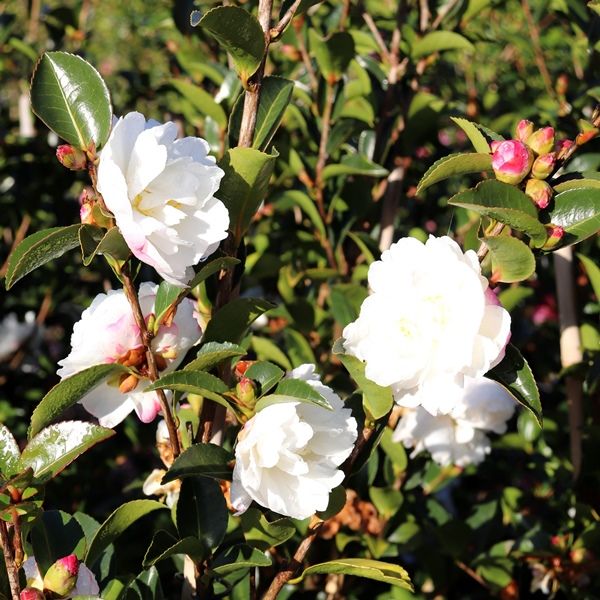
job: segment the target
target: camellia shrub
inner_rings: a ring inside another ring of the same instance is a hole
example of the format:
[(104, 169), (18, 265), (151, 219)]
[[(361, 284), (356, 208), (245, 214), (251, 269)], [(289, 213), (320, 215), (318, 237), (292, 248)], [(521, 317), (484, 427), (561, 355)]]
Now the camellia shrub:
[[(1, 186), (14, 211), (19, 188), (47, 170), (50, 179), (37, 181), (39, 197), (28, 196), (20, 225), (6, 226), (5, 313), (0, 322), (0, 380), (10, 392), (0, 398), (0, 599), (91, 598), (114, 600), (177, 598), (454, 598), (597, 597), (598, 525), (597, 407), (600, 271), (595, 262), (600, 216), (597, 89), (588, 84), (584, 24), (595, 21), (596, 2), (551, 10), (543, 24), (528, 3), (285, 2), (261, 1), (196, 7), (184, 2), (132, 5), (141, 32), (127, 31), (128, 48), (101, 18), (103, 7), (82, 1), (76, 23), (55, 7), (30, 7), (27, 38), (10, 37), (22, 18), (18, 9), (5, 21), (5, 44), (35, 62), (27, 93), (18, 92), (20, 140), (12, 140), (18, 160), (3, 153)], [(530, 37), (506, 24), (507, 50), (494, 51), (504, 20), (517, 6)], [(549, 61), (570, 35), (572, 66)], [(514, 83), (514, 72), (490, 59), (518, 64), (520, 80), (504, 96), (499, 86)], [(148, 46), (149, 61), (142, 61), (143, 35), (155, 36)], [(571, 93), (565, 71), (572, 68), (579, 83)], [(104, 46), (90, 32), (95, 17)], [(50, 189), (62, 193), (48, 209)], [(107, 3), (114, 16), (128, 8)], [(52, 41), (62, 25), (62, 46)]]

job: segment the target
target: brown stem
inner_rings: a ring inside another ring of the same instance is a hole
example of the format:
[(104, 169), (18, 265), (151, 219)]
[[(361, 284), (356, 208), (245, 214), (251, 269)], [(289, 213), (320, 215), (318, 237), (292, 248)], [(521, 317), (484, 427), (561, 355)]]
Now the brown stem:
[(314, 95), (318, 89), (318, 80), (305, 44), (303, 33), (302, 34), (303, 19), (299, 18), (294, 22), (294, 26), (296, 33), (298, 45), (302, 60), (309, 78), (310, 87)]
[(6, 273), (8, 266), (9, 258), (12, 253), (18, 244), (24, 239), (28, 229), (31, 223), (31, 217), (27, 214), (25, 214), (17, 230), (16, 230), (9, 254), (7, 258), (0, 269), (0, 277), (3, 277)]
[(277, 40), (281, 35), (294, 16), (296, 12), (302, 1), (303, 0), (296, 0), (289, 8), (277, 24), (277, 25), (270, 30), (270, 40), (273, 41)]
[(431, 14), (429, 9), (429, 5), (428, 0), (419, 0), (419, 27), (422, 34), (427, 30), (429, 25), (429, 21)]
[[(156, 381), (159, 377), (159, 372), (151, 346), (153, 335), (148, 329), (139, 302), (139, 298), (131, 277), (127, 264), (122, 270), (121, 274), (125, 293), (133, 312), (134, 317), (136, 324), (140, 331), (140, 336), (145, 349), (148, 368), (148, 376), (151, 382)], [(170, 405), (163, 390), (156, 390), (167, 427), (174, 458), (177, 458), (181, 452), (181, 448), (178, 435), (177, 426), (174, 419)]]
[[(488, 246), (482, 241), (477, 252), (477, 256), (480, 262), (482, 262), (486, 256), (489, 251)], [(504, 224), (498, 221), (495, 225), (489, 235), (489, 237), (492, 237), (500, 235), (504, 228)]]
[(363, 19), (367, 25), (380, 49), (382, 58), (387, 62), (391, 62), (391, 57), (390, 52), (387, 47), (380, 33), (375, 24), (373, 18), (366, 12), (362, 14)]
[(1, 544), (9, 582), (12, 598), (12, 600), (20, 600), (20, 590), (18, 569), (15, 563), (14, 556), (12, 550), (8, 533), (8, 526), (6, 522), (0, 519), (0, 544)]
[(23, 563), (24, 555), (22, 542), (21, 525), (19, 514), (17, 512), (16, 508), (12, 508), (12, 513), (13, 535), (13, 539), (14, 559), (16, 568), (19, 569)]
[(321, 120), (321, 135), (317, 162), (315, 170), (315, 193), (318, 211), (321, 217), (326, 224), (330, 221), (325, 211), (323, 190), (324, 186), (323, 173), (328, 157), (327, 148), (331, 127), (331, 119), (335, 97), (335, 90), (333, 84), (328, 81), (326, 85), (326, 90), (325, 103)]

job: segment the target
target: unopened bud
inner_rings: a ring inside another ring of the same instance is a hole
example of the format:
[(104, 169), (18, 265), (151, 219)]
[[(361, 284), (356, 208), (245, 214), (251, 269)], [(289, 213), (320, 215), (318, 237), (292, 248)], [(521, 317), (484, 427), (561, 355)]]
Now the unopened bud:
[(20, 600), (44, 600), (45, 597), (43, 592), (37, 588), (31, 587), (25, 587), (20, 593)]
[(545, 226), (548, 235), (548, 239), (542, 247), (542, 250), (550, 250), (556, 247), (561, 240), (564, 236), (565, 233), (564, 228), (558, 225), (550, 224)]
[(495, 146), (492, 156), (492, 166), (496, 178), (500, 181), (514, 185), (518, 184), (526, 177), (530, 170), (533, 160), (532, 154), (525, 144), (517, 140), (506, 140)]
[(520, 141), (525, 143), (534, 131), (534, 124), (530, 121), (523, 119), (517, 124), (516, 131), (516, 138)]
[(56, 152), (57, 160), (65, 167), (71, 170), (82, 170), (86, 168), (87, 160), (85, 153), (81, 150), (68, 144), (57, 146)]
[(83, 202), (80, 207), (80, 217), (81, 223), (86, 224), (96, 224), (94, 219), (92, 210), (93, 206), (91, 202)]
[(249, 408), (253, 408), (256, 402), (256, 388), (253, 381), (246, 377), (243, 377), (236, 386), (236, 396), (242, 406)]
[(599, 132), (599, 130), (595, 128), (589, 129), (578, 134), (575, 141), (578, 146), (584, 145), (586, 143), (597, 136)]
[(556, 143), (555, 147), (556, 159), (559, 161), (563, 160), (567, 156), (571, 149), (575, 144), (572, 140), (564, 139), (565, 140), (560, 140)]
[(234, 368), (234, 372), (235, 376), (239, 379), (243, 378), (248, 368), (253, 365), (256, 361), (239, 360), (236, 364)]
[(532, 167), (532, 174), (534, 178), (541, 179), (546, 179), (552, 172), (554, 168), (556, 160), (554, 153), (550, 153), (539, 156), (535, 160)]
[(552, 151), (555, 142), (554, 131), (553, 127), (545, 127), (538, 130), (531, 134), (527, 141), (527, 145), (538, 155), (546, 154)]
[(44, 589), (53, 593), (59, 596), (65, 596), (71, 592), (75, 586), (79, 569), (79, 564), (76, 556), (72, 554), (58, 560), (49, 568), (44, 577), (43, 584)]
[(129, 393), (137, 387), (139, 381), (136, 375), (132, 374), (129, 375), (125, 374), (120, 379), (119, 387), (119, 391), (124, 394)]
[(531, 179), (527, 181), (525, 192), (534, 202), (540, 209), (545, 209), (549, 204), (553, 194), (552, 187), (545, 181), (538, 179)]

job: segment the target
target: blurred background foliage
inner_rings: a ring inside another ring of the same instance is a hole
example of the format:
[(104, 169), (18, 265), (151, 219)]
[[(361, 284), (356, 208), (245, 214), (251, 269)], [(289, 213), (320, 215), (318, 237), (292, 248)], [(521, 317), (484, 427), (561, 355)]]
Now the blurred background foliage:
[[(420, 239), (452, 232), (466, 248), (477, 247), (478, 219), (467, 211), (446, 206), (449, 197), (472, 179), (451, 179), (416, 195), (416, 184), (429, 165), (448, 153), (469, 150), (469, 142), (449, 117), (462, 116), (509, 136), (521, 118), (556, 127), (560, 137), (575, 137), (578, 118), (589, 117), (600, 96), (598, 53), (600, 17), (583, 0), (349, 0), (316, 3), (306, 0), (303, 13), (272, 46), (265, 73), (294, 81), (293, 98), (269, 147), (279, 153), (269, 192), (248, 233), (242, 293), (270, 298), (279, 304), (245, 341), (250, 357), (273, 361), (285, 368), (315, 361), (331, 387), (351, 395), (354, 385), (329, 350), (347, 323), (356, 318), (365, 293), (367, 267), (391, 241), (410, 234)], [(513, 341), (527, 357), (541, 388), (545, 426), (542, 433), (529, 413), (520, 411), (505, 435), (495, 439), (493, 452), (480, 467), (440, 469), (425, 455), (407, 461), (403, 448), (385, 442), (350, 481), (351, 501), (323, 533), (336, 542), (319, 541), (313, 550), (313, 563), (322, 554), (364, 556), (399, 562), (409, 570), (419, 598), (543, 598), (543, 590), (556, 591), (556, 598), (599, 598), (600, 444), (598, 282), (580, 263), (576, 285), (585, 355), (575, 374), (584, 380), (583, 470), (573, 481), (552, 262), (543, 258), (534, 279), (502, 288), (501, 298), (513, 317)], [(45, 50), (59, 49), (81, 54), (98, 69), (110, 89), (116, 115), (136, 110), (158, 120), (175, 120), (185, 134), (205, 137), (218, 157), (235, 142), (241, 85), (213, 39), (189, 24), (191, 10), (206, 11), (216, 3), (187, 0), (7, 0), (0, 5), (0, 267), (17, 239), (42, 228), (77, 222), (83, 177), (65, 171), (53, 157), (57, 140), (28, 111), (28, 85), (36, 59)], [(67, 354), (72, 326), (94, 295), (117, 283), (98, 260), (87, 270), (74, 252), (32, 273), (8, 294), (0, 291), (0, 320), (13, 311), (20, 319), (33, 310), (37, 326), (20, 348), (0, 362), (0, 420), (23, 438), (32, 408), (56, 381), (56, 362)], [(153, 448), (154, 429), (128, 418), (118, 435), (74, 463), (47, 491), (46, 508), (86, 512), (100, 520), (124, 500), (142, 496), (141, 483), (158, 461)], [(377, 583), (329, 578), (291, 597), (401, 599), (410, 593)], [(138, 573), (149, 533), (138, 527), (118, 564), (122, 572)], [(598, 172), (600, 148), (595, 140), (572, 161), (572, 170)], [(597, 237), (578, 245), (577, 251), (596, 262), (600, 254)], [(215, 292), (210, 285), (197, 291), (201, 304), (210, 307)], [(338, 63), (330, 65), (323, 40), (332, 37)], [(255, 12), (255, 1), (234, 3)], [(142, 279), (152, 279), (153, 271), (144, 269)]]

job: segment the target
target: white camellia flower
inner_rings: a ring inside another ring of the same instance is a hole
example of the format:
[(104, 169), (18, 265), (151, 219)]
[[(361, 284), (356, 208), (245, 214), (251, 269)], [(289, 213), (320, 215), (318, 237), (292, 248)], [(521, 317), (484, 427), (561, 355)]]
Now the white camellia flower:
[(114, 125), (109, 138), (101, 153), (98, 169), (98, 188), (108, 209), (113, 213), (118, 227), (133, 254), (141, 261), (154, 267), (164, 280), (177, 285), (185, 285), (193, 276), (193, 266), (216, 250), (220, 241), (227, 237), (229, 214), (223, 203), (214, 197), (224, 173), (215, 163), (214, 157), (208, 155), (209, 147), (204, 139), (193, 137), (177, 139), (177, 126), (172, 122), (161, 124), (152, 120), (146, 121), (142, 114), (134, 112), (119, 119)]
[[(122, 289), (96, 296), (90, 307), (82, 313), (80, 321), (75, 324), (71, 340), (72, 349), (69, 355), (57, 364), (62, 366), (57, 372), (62, 379), (94, 365), (117, 362), (136, 369), (138, 376), (123, 375), (115, 380), (102, 383), (85, 395), (80, 402), (88, 412), (97, 417), (101, 425), (112, 428), (134, 410), (143, 422), (151, 422), (160, 410), (160, 404), (156, 393), (141, 391), (151, 383), (147, 377), (147, 365), (139, 330), (135, 322), (130, 305)], [(170, 326), (163, 324), (152, 341), (152, 349), (161, 374), (174, 370), (183, 359), (187, 351), (200, 340), (202, 332), (198, 323), (193, 301), (185, 298), (179, 305)], [(152, 314), (158, 285), (147, 282), (140, 284), (139, 299), (142, 312), (146, 320)]]
[(231, 503), (239, 515), (247, 510), (253, 500), (262, 506), (281, 514), (302, 520), (327, 507), (331, 490), (342, 483), (345, 475), (338, 468), (351, 453), (357, 437), (357, 423), (336, 393), (321, 382), (316, 374), (314, 365), (306, 364), (293, 370), (287, 377), (306, 381), (330, 403), (332, 411), (307, 403), (294, 401), (291, 396), (289, 402), (274, 404), (266, 407), (249, 420), (239, 434), (235, 452), (236, 460), (231, 488)]
[(362, 304), (359, 318), (344, 328), (344, 350), (365, 362), (365, 376), (381, 386), (391, 386), (396, 400), (401, 406), (412, 407), (421, 405), (434, 415), (449, 413), (460, 396), (464, 377), (481, 377), (502, 359), (510, 334), (510, 314), (500, 306), (487, 281), (480, 273), (480, 267), (475, 251), (463, 253), (458, 244), (448, 237), (432, 237), (424, 244), (414, 238), (405, 238), (394, 244), (370, 267), (368, 276), (371, 294)]
[(143, 493), (148, 496), (153, 495), (164, 497), (166, 505), (170, 508), (176, 503), (179, 497), (181, 485), (181, 480), (176, 480), (162, 484), (162, 479), (166, 473), (166, 471), (162, 469), (154, 469), (146, 479), (142, 487)]
[(490, 441), (484, 432), (505, 433), (506, 423), (514, 413), (515, 403), (512, 397), (500, 384), (485, 378), (465, 378), (465, 384), (460, 399), (449, 414), (432, 415), (421, 406), (406, 410), (398, 424), (393, 436), (394, 441), (402, 442), (407, 448), (414, 448), (411, 457), (423, 451), (429, 451), (434, 461), (443, 466), (454, 464), (461, 467), (482, 462), (491, 449)]

